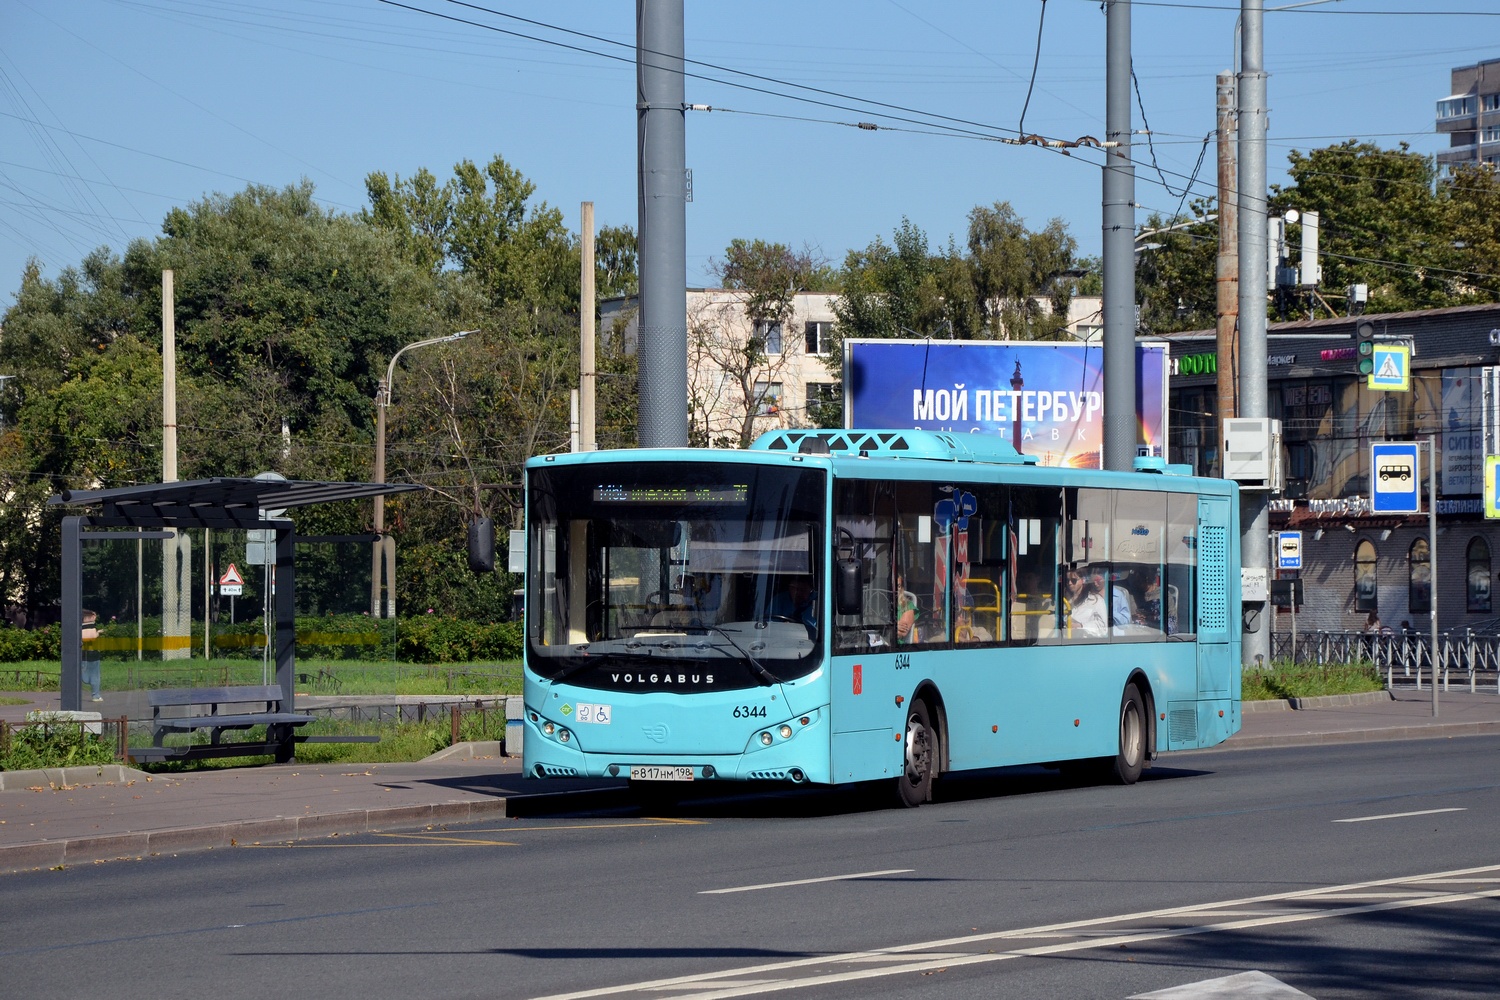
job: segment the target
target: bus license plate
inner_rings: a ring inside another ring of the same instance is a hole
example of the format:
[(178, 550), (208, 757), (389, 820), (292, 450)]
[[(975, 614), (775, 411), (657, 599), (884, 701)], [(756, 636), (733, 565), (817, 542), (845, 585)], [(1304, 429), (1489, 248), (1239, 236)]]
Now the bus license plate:
[(630, 779), (638, 781), (694, 781), (694, 772), (691, 766), (632, 766), (630, 770)]

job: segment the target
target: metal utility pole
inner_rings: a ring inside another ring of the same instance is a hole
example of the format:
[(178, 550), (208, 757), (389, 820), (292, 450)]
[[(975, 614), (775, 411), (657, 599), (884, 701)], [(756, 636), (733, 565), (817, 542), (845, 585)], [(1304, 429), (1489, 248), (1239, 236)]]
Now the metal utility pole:
[(639, 443), (643, 448), (687, 445), (687, 353), (685, 219), (686, 189), (684, 83), (684, 0), (637, 0), (637, 75), (639, 262), (640, 266), (639, 367)]
[[(1263, 0), (1242, 0), (1241, 69), (1238, 82), (1239, 136), (1238, 240), (1240, 268), (1239, 295), (1239, 417), (1268, 418), (1267, 361), (1267, 213), (1265, 141), (1267, 128), (1266, 75), (1263, 69)], [(1241, 566), (1268, 572), (1268, 494), (1260, 489), (1241, 492)], [(1256, 630), (1242, 632), (1242, 651), (1246, 664), (1268, 665), (1270, 645), (1265, 602), (1259, 602)]]
[(1102, 468), (1124, 472), (1133, 469), (1136, 447), (1135, 354), (1135, 224), (1134, 205), (1135, 179), (1131, 153), (1131, 0), (1107, 0), (1106, 163), (1103, 172), (1103, 365), (1104, 434)]
[(580, 451), (596, 450), (595, 426), (596, 422), (595, 317), (596, 306), (595, 279), (594, 206), (592, 202), (583, 202), (581, 206), (581, 284), (580, 307), (580, 380), (579, 397)]
[(1429, 435), (1427, 440), (1429, 481), (1428, 526), (1429, 558), (1429, 610), (1432, 657), (1431, 714), (1433, 718), (1439, 717), (1439, 700), (1438, 689), (1441, 655), (1439, 643), (1438, 608), (1439, 587), (1436, 510), (1437, 500), (1436, 471), (1436, 435)]
[[(177, 528), (174, 537), (163, 539), (162, 630), (162, 659), (186, 659), (191, 657), (191, 556), (190, 541), (184, 529)], [(164, 269), (162, 276), (163, 449), (162, 478), (164, 483), (178, 481), (177, 442), (174, 271)]]
[(1227, 72), (1217, 76), (1218, 233), (1216, 331), (1218, 420), (1237, 416), (1235, 375), (1237, 366), (1235, 337), (1238, 321), (1237, 175), (1237, 124), (1235, 114), (1236, 87), (1233, 73)]

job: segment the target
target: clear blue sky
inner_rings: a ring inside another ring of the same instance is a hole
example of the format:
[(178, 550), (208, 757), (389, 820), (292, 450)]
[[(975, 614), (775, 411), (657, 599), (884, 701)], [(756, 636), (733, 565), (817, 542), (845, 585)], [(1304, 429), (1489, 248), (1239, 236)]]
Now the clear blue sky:
[[(0, 309), (11, 304), (26, 259), (35, 255), (51, 278), (102, 244), (121, 252), (130, 239), (157, 235), (167, 209), (253, 182), (281, 186), (308, 177), (324, 204), (353, 213), (365, 205), (364, 176), (375, 169), (405, 176), (424, 166), (445, 179), (457, 161), (504, 155), (576, 229), (581, 201), (593, 200), (598, 224), (636, 224), (634, 4), (626, 0), (401, 0), (409, 6), (546, 40), (533, 40), (369, 0), (4, 0), (0, 5)], [(735, 236), (807, 245), (836, 263), (909, 217), (938, 244), (963, 236), (966, 214), (974, 205), (1008, 199), (1034, 228), (1061, 217), (1087, 254), (1099, 252), (1101, 184), (1097, 153), (1070, 156), (955, 135), (948, 127), (1012, 137), (1020, 123), (1043, 13), (1039, 63), (1024, 130), (1060, 138), (1103, 137), (1105, 18), (1096, 0), (758, 0), (752, 3), (687, 0), (686, 53), (706, 79), (688, 79), (687, 100), (723, 110), (689, 115), (687, 141), (696, 199), (688, 208), (689, 283), (711, 283), (707, 265)], [(1269, 73), (1269, 177), (1283, 180), (1286, 154), (1354, 137), (1431, 153), (1447, 142), (1433, 133), (1434, 103), (1448, 94), (1450, 68), (1500, 56), (1500, 6), (1489, 0), (1336, 0), (1317, 7), (1265, 14), (1265, 66)], [(1232, 0), (1137, 1), (1133, 16), (1134, 63), (1166, 190), (1153, 169), (1144, 136), (1136, 136), (1138, 218), (1174, 211), (1214, 119), (1215, 73), (1231, 68), (1238, 3)], [(1209, 194), (1216, 174), (1211, 144), (1194, 193)], [(595, 37), (565, 33), (474, 9), (487, 8)], [(862, 120), (910, 131), (866, 131), (849, 126)], [(896, 113), (852, 98), (913, 109)]]

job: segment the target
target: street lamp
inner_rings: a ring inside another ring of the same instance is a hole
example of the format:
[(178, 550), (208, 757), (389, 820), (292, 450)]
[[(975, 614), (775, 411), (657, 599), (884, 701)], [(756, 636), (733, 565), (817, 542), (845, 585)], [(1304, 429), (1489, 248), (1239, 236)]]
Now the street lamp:
[[(371, 616), (375, 618), (395, 617), (394, 582), (394, 542), (383, 534), (383, 495), (375, 495), (374, 500), (374, 540), (372, 554)], [(380, 381), (375, 399), (377, 413), (376, 446), (374, 482), (385, 483), (385, 458), (386, 410), (390, 403), (395, 367), (400, 356), (411, 349), (461, 340), (479, 330), (463, 330), (445, 336), (432, 338), (403, 346), (390, 359), (385, 377)], [(382, 603), (382, 563), (384, 563), (384, 580), (388, 596)]]

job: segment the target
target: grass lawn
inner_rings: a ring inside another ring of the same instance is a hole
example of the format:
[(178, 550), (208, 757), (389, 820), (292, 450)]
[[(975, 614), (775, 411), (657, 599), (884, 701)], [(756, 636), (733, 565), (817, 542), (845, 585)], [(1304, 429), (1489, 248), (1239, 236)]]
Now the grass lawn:
[(1242, 699), (1246, 701), (1265, 700), (1382, 691), (1385, 687), (1384, 677), (1373, 663), (1342, 665), (1291, 664), (1287, 661), (1277, 661), (1265, 670), (1244, 669), (1242, 676)]
[[(493, 663), (436, 664), (432, 665), (384, 662), (308, 660), (297, 660), (297, 693), (312, 695), (445, 695), (458, 694), (491, 697), (522, 692), (522, 675), (520, 661)], [(138, 661), (104, 660), (101, 665), (102, 688), (107, 691), (170, 687), (197, 687), (261, 684), (264, 670), (261, 662), (241, 659), (191, 660), (173, 661), (151, 660)], [(54, 661), (0, 664), (0, 690), (57, 691), (60, 666)]]

